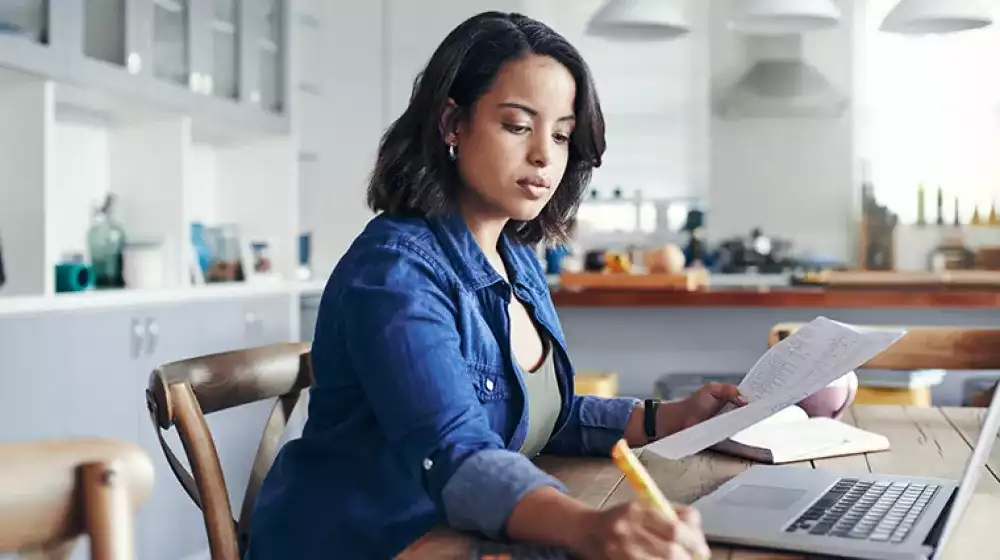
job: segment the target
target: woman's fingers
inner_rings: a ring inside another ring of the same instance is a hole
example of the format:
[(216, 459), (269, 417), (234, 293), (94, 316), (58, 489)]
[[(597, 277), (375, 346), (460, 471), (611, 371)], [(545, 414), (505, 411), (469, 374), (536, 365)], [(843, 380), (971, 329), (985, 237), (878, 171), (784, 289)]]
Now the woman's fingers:
[[(706, 559), (710, 556), (710, 552), (700, 528), (700, 517), (695, 511), (685, 507), (677, 507), (679, 521), (667, 521), (660, 513), (649, 510), (645, 527), (656, 536), (666, 541), (677, 545), (689, 554), (691, 558), (700, 559)], [(694, 523), (689, 523), (687, 519)]]
[(738, 406), (742, 406), (748, 403), (742, 396), (737, 386), (720, 383), (708, 383), (704, 388), (708, 393), (718, 400), (730, 402)]
[(701, 527), (701, 518), (700, 513), (696, 509), (689, 506), (685, 506), (677, 505), (675, 510), (681, 520), (688, 525), (699, 530)]

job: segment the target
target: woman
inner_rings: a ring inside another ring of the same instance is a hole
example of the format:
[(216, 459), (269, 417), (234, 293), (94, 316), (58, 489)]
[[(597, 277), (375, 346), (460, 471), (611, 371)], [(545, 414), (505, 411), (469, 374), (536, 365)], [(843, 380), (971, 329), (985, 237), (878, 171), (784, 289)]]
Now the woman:
[(352, 245), (330, 276), (320, 307), (312, 353), (315, 380), (304, 434), (281, 451), (262, 489), (253, 520), (250, 558), (391, 558), (440, 523), (502, 539), (562, 547), (583, 558), (695, 558), (707, 551), (695, 512), (684, 509), (676, 524), (635, 503), (598, 513), (566, 495), (563, 485), (534, 466), (530, 458), (539, 453), (605, 456), (620, 437), (637, 447), (710, 417), (728, 403), (743, 403), (734, 386), (709, 385), (688, 399), (651, 408), (647, 427), (645, 406), (634, 400), (574, 396), (572, 370), (560, 325), (532, 245), (562, 238), (605, 148), (603, 118), (590, 73), (577, 51), (563, 38), (539, 22), (515, 14), (483, 13), (459, 25), (439, 46), (416, 85), (408, 109), (384, 135), (368, 191), (368, 204), (379, 213)]

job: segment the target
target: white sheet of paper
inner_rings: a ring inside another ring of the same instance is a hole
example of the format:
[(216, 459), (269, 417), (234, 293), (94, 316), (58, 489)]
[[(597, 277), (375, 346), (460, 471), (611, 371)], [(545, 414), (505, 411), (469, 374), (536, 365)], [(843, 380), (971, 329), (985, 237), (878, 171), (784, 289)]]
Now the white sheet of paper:
[(787, 407), (796, 404), (877, 355), (904, 335), (906, 331), (862, 329), (820, 317), (801, 328), (763, 355), (741, 382), (740, 389), (749, 404), (739, 408), (729, 408), (715, 417), (646, 446), (648, 450), (666, 458), (677, 460), (697, 453), (725, 439)]

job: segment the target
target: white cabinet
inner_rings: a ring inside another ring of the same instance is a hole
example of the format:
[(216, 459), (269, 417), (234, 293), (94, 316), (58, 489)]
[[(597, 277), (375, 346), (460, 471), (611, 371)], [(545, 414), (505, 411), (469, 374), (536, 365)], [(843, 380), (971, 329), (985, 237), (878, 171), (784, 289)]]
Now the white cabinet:
[(134, 440), (137, 435), (134, 396), (128, 389), (130, 375), (137, 363), (129, 356), (129, 318), (119, 313), (97, 313), (81, 312), (57, 316), (33, 315), (22, 318), (0, 320), (0, 414), (0, 441), (23, 441), (43, 438), (100, 436)]
[(59, 50), (52, 45), (53, 27), (59, 28), (57, 18), (53, 18), (52, 4), (59, 4), (43, 0), (14, 0), (0, 3), (0, 66), (18, 69), (54, 73), (62, 71), (66, 68), (66, 63)]
[[(289, 0), (78, 0), (70, 1), (14, 0), (0, 5), (0, 65), (81, 86), (98, 93), (122, 95), (134, 102), (149, 103), (163, 109), (186, 109), (209, 118), (243, 121), (261, 130), (287, 133), (289, 126), (288, 104), (289, 66)], [(203, 103), (204, 97), (225, 100), (228, 104)]]
[[(148, 416), (144, 395), (150, 373), (158, 364), (195, 356), (292, 340), (292, 306), (298, 298), (290, 294), (261, 297), (33, 314), (0, 319), (0, 441), (20, 441), (43, 438), (74, 437), (110, 437), (138, 443), (151, 456), (156, 474), (154, 490), (136, 520), (137, 557), (152, 560), (173, 560), (199, 554), (208, 548), (200, 512), (185, 494), (169, 469)], [(234, 509), (238, 510), (271, 402), (264, 402), (210, 415), (207, 420), (217, 445)], [(172, 429), (166, 438), (179, 458), (185, 453)], [(247, 314), (253, 312), (256, 320), (248, 325)]]

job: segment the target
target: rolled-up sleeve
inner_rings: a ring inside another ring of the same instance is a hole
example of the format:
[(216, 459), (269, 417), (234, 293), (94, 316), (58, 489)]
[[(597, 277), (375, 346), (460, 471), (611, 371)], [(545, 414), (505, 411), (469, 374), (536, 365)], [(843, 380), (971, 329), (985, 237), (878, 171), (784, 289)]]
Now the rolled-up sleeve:
[(507, 450), (500, 436), (493, 431), (474, 391), (460, 347), (455, 303), (431, 262), (418, 246), (401, 243), (366, 250), (356, 269), (362, 272), (341, 292), (339, 303), (350, 322), (340, 325), (354, 371), (359, 372), (359, 383), (374, 406), (376, 419), (402, 463), (420, 483), (451, 525), (459, 529), (477, 531), (494, 538), (504, 537), (508, 517), (519, 500), (533, 490), (547, 485), (565, 491), (565, 487), (521, 455)]
[(633, 398), (607, 398), (585, 395), (573, 396), (572, 405), (567, 423), (548, 443), (543, 452), (558, 455), (577, 455), (608, 456), (612, 447), (619, 439), (623, 438), (627, 421), (640, 401)]

